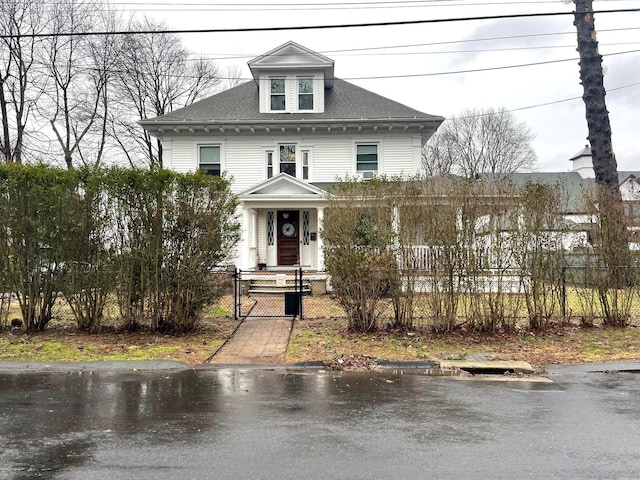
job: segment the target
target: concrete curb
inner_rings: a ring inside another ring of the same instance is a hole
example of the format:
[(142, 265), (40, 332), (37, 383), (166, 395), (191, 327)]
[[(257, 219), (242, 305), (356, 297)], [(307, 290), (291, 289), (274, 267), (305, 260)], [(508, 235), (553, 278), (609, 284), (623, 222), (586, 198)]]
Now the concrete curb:
[(13, 373), (17, 374), (30, 373), (47, 373), (98, 372), (121, 372), (125, 371), (138, 372), (169, 371), (177, 372), (192, 369), (186, 364), (181, 362), (169, 361), (96, 361), (93, 362), (0, 362), (0, 373)]

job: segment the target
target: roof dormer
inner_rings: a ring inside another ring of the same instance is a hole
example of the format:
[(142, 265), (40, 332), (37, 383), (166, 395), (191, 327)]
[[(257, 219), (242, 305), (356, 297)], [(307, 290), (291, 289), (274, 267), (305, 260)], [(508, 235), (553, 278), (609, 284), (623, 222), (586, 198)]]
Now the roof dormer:
[(291, 41), (249, 61), (248, 65), (258, 86), (260, 94), (260, 113), (324, 113), (324, 90), (333, 86), (334, 72), (334, 61)]

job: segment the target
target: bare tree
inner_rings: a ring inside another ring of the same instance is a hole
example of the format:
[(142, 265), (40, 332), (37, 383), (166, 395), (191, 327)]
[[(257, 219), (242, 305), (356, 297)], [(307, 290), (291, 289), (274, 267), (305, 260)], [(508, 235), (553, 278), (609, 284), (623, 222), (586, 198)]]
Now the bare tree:
[(536, 162), (536, 156), (531, 143), (534, 136), (526, 124), (517, 121), (513, 114), (503, 108), (497, 109), (490, 108), (486, 110), (465, 110), (457, 117), (445, 121), (423, 150), (423, 166), (427, 175), (439, 175), (453, 173), (471, 177), (483, 172), (500, 173), (509, 173), (532, 169)]
[(81, 143), (90, 131), (97, 118), (100, 105), (103, 98), (103, 91), (106, 87), (106, 72), (97, 65), (92, 64), (94, 60), (102, 64), (102, 60), (91, 55), (90, 44), (90, 37), (69, 35), (64, 34), (69, 33), (91, 32), (98, 18), (96, 4), (92, 1), (61, 0), (50, 7), (50, 30), (56, 34), (47, 38), (42, 61), (51, 80), (45, 102), (41, 102), (40, 113), (50, 125), (62, 151), (67, 168), (71, 169), (74, 165), (73, 158)]
[(28, 135), (27, 127), (33, 106), (37, 101), (43, 90), (42, 76), (38, 74), (36, 52), (42, 40), (28, 35), (40, 33), (45, 26), (44, 9), (42, 2), (35, 0), (2, 0), (0, 4), (0, 31), (4, 34), (0, 41), (0, 113), (2, 128), (0, 135), (0, 161), (22, 163), (25, 143)]
[[(118, 110), (111, 113), (111, 130), (114, 137), (126, 155), (130, 163), (137, 164), (143, 158), (150, 167), (162, 167), (162, 147), (160, 141), (152, 137), (135, 123), (138, 120), (162, 115), (191, 103), (211, 93), (221, 82), (217, 64), (203, 59), (191, 58), (190, 52), (185, 48), (177, 34), (159, 33), (153, 35), (134, 34), (123, 37), (123, 46), (117, 71), (117, 98)], [(165, 26), (146, 19), (141, 22), (134, 22), (129, 29), (162, 32)]]
[[(90, 79), (94, 91), (98, 97), (97, 109), (95, 113), (95, 119), (89, 134), (93, 140), (86, 149), (82, 143), (78, 147), (78, 154), (83, 164), (98, 166), (102, 163), (109, 136), (109, 112), (112, 107), (112, 93), (114, 89), (115, 74), (122, 44), (117, 39), (115, 35), (101, 35), (90, 37), (88, 45), (88, 54), (87, 61), (91, 64)], [(98, 20), (98, 29), (102, 31), (116, 31), (121, 24), (120, 14), (114, 10), (102, 10)]]
[(227, 67), (224, 81), (222, 87), (225, 90), (230, 89), (242, 83), (243, 83), (242, 68), (235, 64), (234, 64)]

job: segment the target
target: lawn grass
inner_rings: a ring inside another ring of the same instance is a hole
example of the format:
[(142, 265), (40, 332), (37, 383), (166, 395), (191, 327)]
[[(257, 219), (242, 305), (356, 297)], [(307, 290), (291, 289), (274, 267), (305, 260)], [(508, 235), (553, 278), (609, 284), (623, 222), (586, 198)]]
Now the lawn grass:
[(595, 362), (640, 359), (640, 328), (635, 327), (617, 328), (604, 327), (584, 328), (576, 325), (552, 328), (541, 334), (525, 331), (492, 334), (456, 333), (437, 334), (425, 332), (382, 331), (365, 334), (346, 331), (346, 322), (338, 319), (304, 320), (296, 322), (291, 337), (286, 361), (291, 363), (313, 360), (326, 361), (336, 356), (352, 354), (363, 355), (376, 359), (395, 360), (420, 360), (465, 359), (472, 355), (483, 355), (492, 360), (526, 360), (539, 368), (547, 364)]

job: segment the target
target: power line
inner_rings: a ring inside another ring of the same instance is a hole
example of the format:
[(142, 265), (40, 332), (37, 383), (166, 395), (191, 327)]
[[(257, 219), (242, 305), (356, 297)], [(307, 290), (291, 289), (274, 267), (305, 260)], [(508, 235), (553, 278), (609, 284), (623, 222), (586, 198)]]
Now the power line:
[[(191, 29), (124, 31), (73, 32), (57, 33), (1, 34), (0, 39), (21, 38), (35, 38), (69, 36), (74, 37), (103, 35), (104, 36), (116, 36), (136, 34), (178, 34), (201, 33), (240, 33), (274, 31), (296, 31), (353, 28), (431, 24), (488, 20), (496, 20), (524, 18), (548, 17), (574, 15), (574, 12), (547, 12), (543, 13), (512, 14), (502, 15), (491, 15), (468, 17), (414, 20), (379, 22), (372, 22), (345, 24), (297, 26), (267, 27), (247, 27), (224, 29)], [(590, 12), (594, 14), (621, 13), (633, 13), (640, 12), (640, 8), (628, 8), (624, 9), (604, 10)]]
[[(362, 77), (349, 77), (343, 79), (347, 80), (370, 80), (383, 79), (424, 77), (449, 75), (502, 70), (525, 67), (545, 65), (574, 61), (578, 61), (580, 58), (574, 57), (575, 58), (570, 58), (520, 64), (481, 68), (477, 69), (471, 69), (441, 72), (415, 74), (393, 75)], [(612, 56), (640, 52), (640, 50), (632, 50), (628, 51), (611, 53), (603, 56)]]
[[(505, 65), (490, 67), (450, 71), (426, 73), (376, 76), (346, 77), (340, 77), (340, 79), (349, 81), (356, 80), (376, 80), (391, 79), (414, 78), (452, 75), (504, 70), (511, 69), (571, 62), (576, 62), (580, 59), (578, 57), (519, 64)], [(614, 56), (640, 52), (640, 49), (602, 54), (604, 58)], [(174, 78), (183, 78), (188, 79), (197, 78), (191, 75), (167, 73), (162, 76)], [(253, 78), (222, 77), (215, 77), (221, 81), (228, 80), (249, 81)], [(94, 71), (101, 71), (99, 69), (85, 64), (84, 68)], [(136, 73), (142, 75), (152, 75), (152, 72), (144, 72), (136, 69)], [(127, 73), (121, 70), (113, 70), (112, 73)]]
[[(317, 52), (326, 55), (382, 50), (386, 50), (432, 46), (491, 41), (543, 37), (548, 36), (575, 35), (575, 31), (569, 31), (567, 32), (555, 32), (531, 34), (491, 37), (487, 37), (475, 39), (452, 40), (448, 41), (433, 42), (414, 44), (406, 44), (344, 49), (324, 50)], [(219, 53), (209, 57), (203, 57), (209, 60), (237, 60), (259, 56), (260, 54)], [(623, 28), (599, 29), (599, 33), (606, 32), (636, 30), (640, 30), (640, 27), (627, 27)], [(598, 45), (615, 45), (615, 43), (600, 43)], [(554, 48), (552, 47), (539, 47), (542, 48)], [(472, 50), (475, 51), (485, 51), (483, 50)]]
[[(205, 3), (182, 3), (177, 5), (173, 2), (156, 2), (149, 4), (142, 3), (118, 4), (125, 6), (131, 5), (139, 8), (127, 8), (128, 11), (137, 12), (141, 11), (158, 12), (185, 11), (190, 12), (244, 12), (248, 11), (257, 12), (301, 11), (358, 10), (407, 9), (466, 7), (475, 6), (502, 6), (542, 4), (558, 4), (558, 0), (534, 1), (512, 1), (506, 2), (492, 1), (465, 3), (450, 3), (454, 1), (458, 2), (461, 0), (441, 0), (441, 2), (375, 2), (357, 3), (351, 2), (329, 3), (289, 4), (217, 4), (213, 6)], [(150, 4), (153, 8), (148, 8)]]
[[(583, 98), (581, 96), (577, 96), (536, 104), (505, 110), (505, 112), (514, 112), (549, 106), (557, 104), (569, 102), (570, 101), (580, 100)], [(607, 89), (607, 93), (613, 92), (632, 87), (640, 85), (640, 81), (639, 82), (633, 83), (621, 86)], [(458, 117), (450, 117), (450, 119), (461, 119), (476, 118), (491, 115), (491, 113), (478, 113), (480, 114)]]

